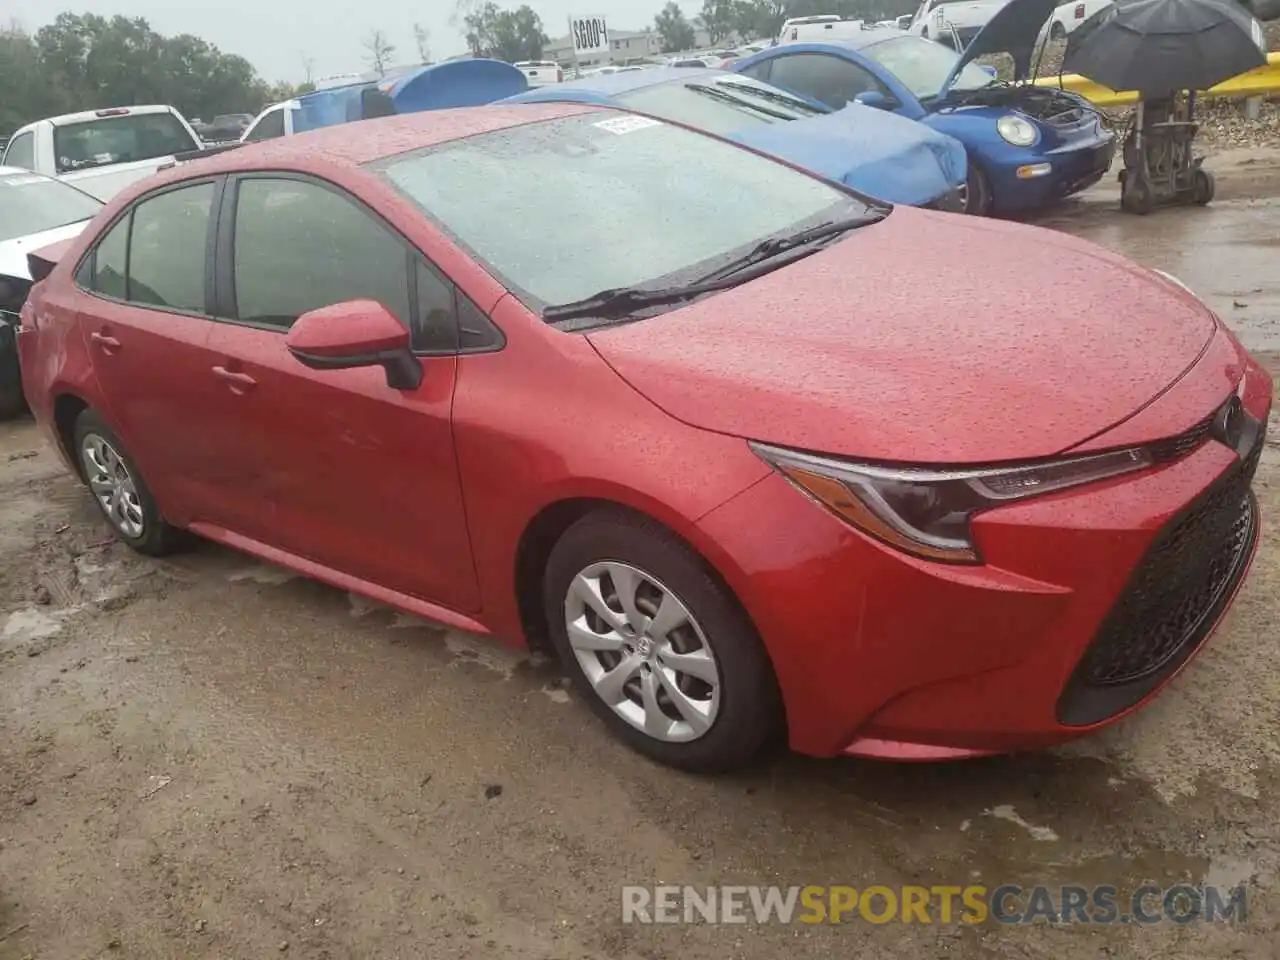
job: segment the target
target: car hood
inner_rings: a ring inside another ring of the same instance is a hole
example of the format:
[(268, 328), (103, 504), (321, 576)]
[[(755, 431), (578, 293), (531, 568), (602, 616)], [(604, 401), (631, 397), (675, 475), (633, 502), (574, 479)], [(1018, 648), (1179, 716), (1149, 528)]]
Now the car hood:
[(871, 107), (853, 102), (839, 111), (803, 119), (756, 126), (731, 135), (736, 141), (841, 182), (865, 194), (891, 202), (918, 205), (933, 201), (966, 180), (966, 157), (964, 148), (957, 140), (914, 121)]
[(989, 463), (1057, 455), (1131, 416), (1175, 381), (1195, 362), (1214, 333), (1217, 321), (1209, 310), (1179, 286), (1086, 241), (1037, 228), (900, 207), (881, 223), (859, 229), (831, 248), (738, 287), (660, 316), (589, 333), (590, 342), (624, 380), (671, 416), (700, 428), (806, 450), (871, 460), (940, 464)]
[(1015, 63), (1015, 79), (1023, 79), (1029, 74), (1031, 61), (1042, 29), (1059, 4), (1059, 0), (1012, 0), (1000, 9), (974, 37), (958, 58), (955, 65), (939, 91), (939, 96), (945, 96), (964, 67), (978, 57), (998, 53), (1010, 53)]
[(0, 242), (0, 274), (26, 280), (30, 279), (27, 257), (28, 253), (52, 244), (75, 237), (86, 227), (90, 219), (44, 231)]

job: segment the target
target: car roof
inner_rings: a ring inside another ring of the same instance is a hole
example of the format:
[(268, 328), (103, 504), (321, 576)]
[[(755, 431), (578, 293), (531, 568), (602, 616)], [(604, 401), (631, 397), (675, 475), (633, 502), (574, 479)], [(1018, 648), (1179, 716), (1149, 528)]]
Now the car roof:
[(553, 100), (559, 91), (575, 91), (609, 97), (648, 87), (681, 80), (687, 81), (695, 77), (735, 76), (727, 71), (709, 69), (692, 74), (688, 69), (675, 67), (654, 67), (643, 70), (596, 74), (550, 87), (537, 88), (508, 99), (512, 101), (537, 101), (545, 99)]
[(895, 27), (868, 27), (851, 36), (826, 40), (803, 40), (785, 43), (768, 49), (753, 56), (760, 57), (764, 54), (776, 55), (786, 52), (791, 48), (808, 47), (831, 47), (858, 50), (886, 40), (914, 36)]
[(426, 111), (323, 127), (313, 131), (250, 144), (207, 158), (198, 159), (174, 170), (183, 174), (174, 179), (187, 179), (193, 172), (205, 176), (218, 173), (273, 166), (306, 168), (316, 161), (344, 167), (354, 167), (409, 151), (500, 130), (579, 114), (599, 109), (580, 104), (539, 104), (507, 107), (493, 105)]

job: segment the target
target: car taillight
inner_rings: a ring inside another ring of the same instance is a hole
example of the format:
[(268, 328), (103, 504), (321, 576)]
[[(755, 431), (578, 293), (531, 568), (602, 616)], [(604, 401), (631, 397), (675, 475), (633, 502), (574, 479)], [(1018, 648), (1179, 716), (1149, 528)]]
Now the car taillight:
[(95, 116), (100, 117), (111, 117), (128, 115), (130, 111), (126, 108), (109, 108), (95, 111)]
[(1085, 4), (1081, 3), (1074, 8), (1074, 19), (1084, 19), (1085, 15)]

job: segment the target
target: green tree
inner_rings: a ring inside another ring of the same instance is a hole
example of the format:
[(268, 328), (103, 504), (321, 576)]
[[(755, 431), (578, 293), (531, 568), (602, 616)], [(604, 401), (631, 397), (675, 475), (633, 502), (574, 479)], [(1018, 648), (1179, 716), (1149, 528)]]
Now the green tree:
[(502, 9), (490, 0), (472, 8), (463, 18), (466, 42), (473, 55), (513, 62), (542, 59), (543, 51), (549, 40), (545, 33), (539, 16), (527, 4), (512, 10)]
[(704, 0), (701, 12), (697, 19), (698, 25), (707, 32), (711, 44), (717, 45), (731, 37), (736, 31), (738, 12), (738, 4), (733, 0)]
[(63, 13), (31, 37), (15, 25), (0, 31), (0, 133), (6, 134), (31, 120), (69, 112), (148, 103), (170, 103), (187, 116), (208, 118), (220, 113), (257, 112), (268, 100), (268, 89), (245, 59), (225, 53), (191, 34), (166, 37), (155, 32), (145, 19)]
[(692, 49), (696, 41), (695, 29), (674, 0), (669, 0), (655, 17), (654, 29), (661, 41), (662, 52), (669, 53)]

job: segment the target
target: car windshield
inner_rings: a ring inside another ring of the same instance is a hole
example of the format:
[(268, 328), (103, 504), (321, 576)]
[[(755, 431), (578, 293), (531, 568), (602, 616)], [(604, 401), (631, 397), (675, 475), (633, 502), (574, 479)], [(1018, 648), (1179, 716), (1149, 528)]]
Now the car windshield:
[(814, 116), (821, 112), (785, 93), (762, 84), (754, 85), (737, 81), (707, 81), (692, 79), (686, 81), (668, 82), (639, 88), (617, 96), (615, 100), (628, 107), (723, 136), (737, 132), (749, 127)]
[(825, 182), (715, 138), (640, 115), (593, 113), (495, 131), (388, 158), (371, 165), (462, 245), (532, 309), (580, 300), (603, 290), (690, 278), (749, 249), (761, 240), (816, 221), (862, 214), (868, 205)]
[(153, 113), (132, 113), (58, 125), (54, 129), (54, 145), (58, 172), (62, 173), (104, 165), (133, 162), (159, 158), (200, 149), (179, 118), (168, 112)]
[(90, 219), (101, 209), (102, 203), (80, 190), (56, 180), (33, 174), (0, 175), (0, 241), (6, 241)]
[[(919, 99), (937, 97), (943, 85), (957, 63), (958, 55), (949, 48), (930, 40), (912, 36), (891, 39), (862, 48), (861, 53), (879, 63), (895, 76)], [(973, 90), (992, 85), (997, 81), (988, 73), (970, 61), (960, 72), (952, 88), (959, 91)]]

